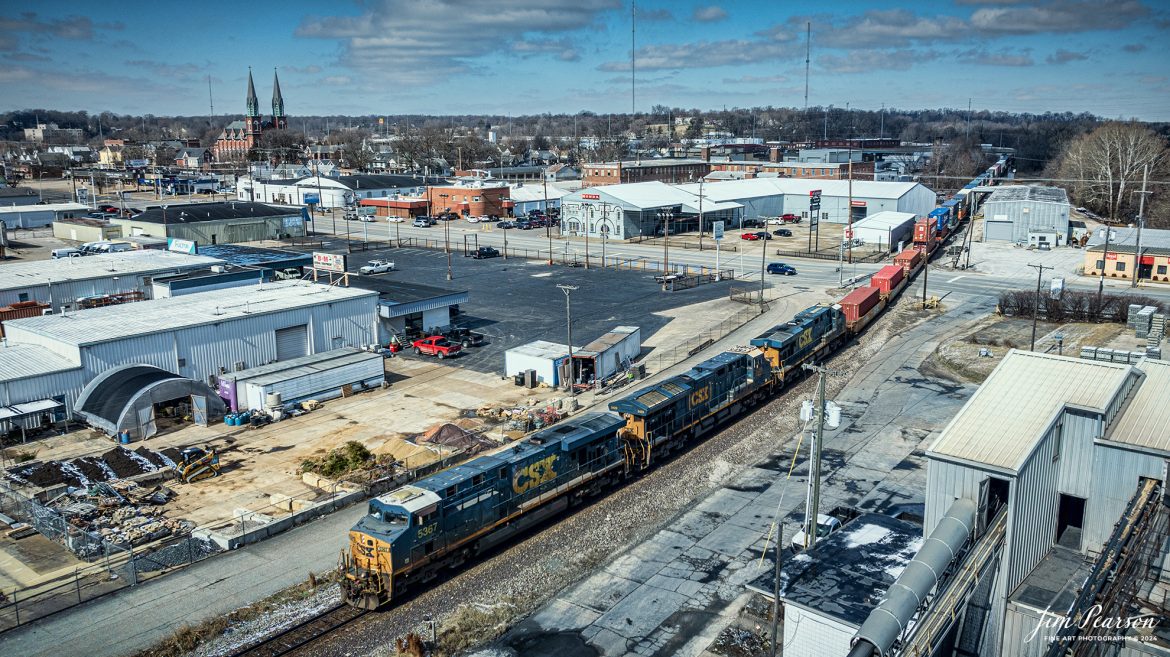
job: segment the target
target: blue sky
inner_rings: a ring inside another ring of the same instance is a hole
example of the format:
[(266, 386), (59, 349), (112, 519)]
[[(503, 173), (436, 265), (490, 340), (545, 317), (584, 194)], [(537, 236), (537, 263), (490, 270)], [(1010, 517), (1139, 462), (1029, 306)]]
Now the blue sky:
[[(40, 107), (160, 115), (208, 113), (208, 75), (217, 114), (242, 114), (248, 65), (253, 66), (262, 107), (267, 111), (273, 68), (278, 66), (288, 114), (515, 114), (630, 111), (631, 3), (616, 0), (362, 0), (353, 2), (53, 2), (8, 4), (0, 18), (0, 110)], [(1164, 46), (1170, 33), (1170, 4), (1164, 0), (947, 0), (935, 2), (786, 1), (637, 2), (637, 110), (648, 111), (654, 104), (703, 109), (761, 106), (804, 106), (805, 23), (813, 23), (809, 104), (870, 109), (960, 107), (1009, 111), (1087, 111), (1109, 117), (1170, 121), (1170, 79)]]

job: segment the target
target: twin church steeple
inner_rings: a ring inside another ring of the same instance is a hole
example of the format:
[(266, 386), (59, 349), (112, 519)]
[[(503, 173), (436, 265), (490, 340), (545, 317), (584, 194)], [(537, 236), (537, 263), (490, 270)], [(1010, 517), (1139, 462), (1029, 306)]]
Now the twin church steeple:
[(258, 135), (264, 127), (270, 127), (276, 129), (287, 129), (287, 118), (277, 72), (274, 70), (273, 94), (272, 99), (272, 123), (268, 126), (263, 126), (259, 106), (251, 69), (249, 66), (247, 97), (246, 101), (247, 107), (246, 122), (249, 132)]

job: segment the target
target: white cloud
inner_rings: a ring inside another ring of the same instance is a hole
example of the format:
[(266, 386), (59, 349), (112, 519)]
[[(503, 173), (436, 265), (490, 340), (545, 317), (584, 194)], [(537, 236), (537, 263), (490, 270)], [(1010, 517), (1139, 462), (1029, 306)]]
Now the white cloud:
[(1033, 66), (1035, 63), (1028, 49), (1020, 53), (1012, 53), (1004, 51), (991, 51), (976, 49), (972, 49), (958, 53), (958, 59), (960, 63), (972, 65), (1013, 67), (1024, 67)]
[(722, 7), (715, 5), (703, 7), (696, 7), (693, 14), (693, 18), (697, 21), (702, 22), (715, 22), (723, 20), (727, 17), (727, 13)]
[(818, 58), (817, 63), (820, 67), (830, 72), (843, 74), (860, 73), (876, 70), (908, 70), (915, 64), (940, 59), (941, 53), (933, 51), (900, 49), (889, 51), (868, 51), (864, 53), (854, 53), (843, 57), (828, 55)]
[(1046, 62), (1050, 64), (1063, 64), (1075, 61), (1079, 61), (1088, 60), (1087, 53), (1076, 52), (1063, 49), (1058, 49), (1057, 51), (1046, 58)]

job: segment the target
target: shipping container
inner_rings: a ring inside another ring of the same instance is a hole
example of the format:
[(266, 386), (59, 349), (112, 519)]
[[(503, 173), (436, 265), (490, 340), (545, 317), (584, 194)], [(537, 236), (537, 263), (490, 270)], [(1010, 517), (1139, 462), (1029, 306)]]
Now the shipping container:
[(853, 324), (865, 316), (876, 306), (880, 299), (879, 290), (873, 287), (857, 288), (839, 302), (848, 324)]
[(878, 289), (882, 296), (889, 296), (893, 290), (897, 289), (904, 279), (905, 275), (904, 269), (900, 266), (896, 265), (890, 265), (884, 267), (871, 278), (872, 286)]
[(915, 223), (914, 232), (914, 242), (917, 244), (927, 243), (933, 240), (935, 235), (934, 225), (930, 219), (922, 219)]
[(0, 307), (0, 337), (4, 337), (3, 326), (2, 322), (15, 319), (39, 316), (43, 315), (45, 310), (50, 308), (49, 304), (35, 301), (29, 301), (14, 303), (8, 306)]
[(907, 275), (915, 269), (921, 261), (922, 257), (921, 251), (912, 248), (904, 251), (895, 256), (894, 261), (896, 265), (900, 266)]

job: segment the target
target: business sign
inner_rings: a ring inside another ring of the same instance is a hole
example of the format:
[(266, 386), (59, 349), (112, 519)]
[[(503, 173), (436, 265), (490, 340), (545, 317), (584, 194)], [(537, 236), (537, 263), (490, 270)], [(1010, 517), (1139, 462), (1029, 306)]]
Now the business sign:
[(346, 254), (337, 254), (313, 252), (313, 268), (318, 270), (342, 273), (346, 271)]
[(725, 225), (725, 221), (714, 221), (713, 224), (713, 235), (715, 240), (722, 240), (724, 235)]
[(1105, 253), (1105, 259), (1108, 260), (1118, 260), (1118, 253), (1115, 252)]
[(811, 190), (809, 193), (810, 199), (809, 206), (809, 210), (813, 217), (814, 225), (816, 213), (821, 208), (821, 198), (822, 190)]
[(168, 238), (167, 243), (167, 249), (170, 251), (192, 255), (197, 255), (197, 244), (195, 241), (175, 238)]
[(305, 204), (314, 204), (312, 205), (320, 204), (320, 198), (319, 194), (314, 194), (306, 193), (303, 198)]
[(1064, 278), (1056, 277), (1050, 280), (1050, 296), (1054, 299), (1059, 299), (1064, 289)]
[(844, 235), (846, 239), (852, 239), (854, 236), (854, 231), (848, 228), (844, 230)]
[(856, 201), (856, 200), (851, 202), (852, 207), (866, 207), (867, 203), (866, 201)]
[(373, 206), (358, 206), (357, 211), (359, 216), (372, 216), (376, 215), (377, 208)]
[(297, 228), (301, 226), (304, 222), (304, 218), (301, 216), (296, 216), (292, 217), (283, 217), (283, 228)]
[(82, 203), (86, 203), (89, 195), (88, 189), (83, 187), (76, 190), (78, 202)]
[(134, 159), (127, 162), (127, 166), (130, 168), (146, 168), (149, 164), (149, 160), (143, 159)]
[(598, 194), (586, 193), (581, 194), (581, 198), (585, 200), (600, 200), (600, 195)]

